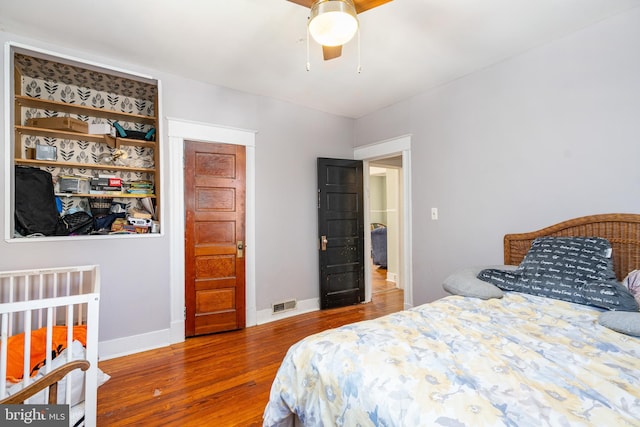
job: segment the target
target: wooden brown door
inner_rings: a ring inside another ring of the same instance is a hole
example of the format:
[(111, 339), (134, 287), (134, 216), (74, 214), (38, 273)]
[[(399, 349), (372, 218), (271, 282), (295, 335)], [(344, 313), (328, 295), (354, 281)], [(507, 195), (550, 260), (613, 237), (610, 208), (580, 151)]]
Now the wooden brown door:
[(340, 159), (318, 158), (317, 164), (318, 174), (318, 218), (320, 281), (320, 308), (324, 309), (356, 304), (364, 302), (364, 231), (363, 208), (363, 161)]
[(185, 141), (185, 207), (186, 211), (185, 228), (185, 266), (186, 336), (191, 336), (245, 328), (245, 260), (244, 255), (245, 231), (245, 146)]

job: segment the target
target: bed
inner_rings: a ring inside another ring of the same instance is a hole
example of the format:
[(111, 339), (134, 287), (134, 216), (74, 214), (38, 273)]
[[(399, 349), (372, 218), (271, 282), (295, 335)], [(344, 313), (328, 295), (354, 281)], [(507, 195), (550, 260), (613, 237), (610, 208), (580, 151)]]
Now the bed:
[[(69, 405), (69, 419), (72, 426), (96, 426), (97, 387), (109, 378), (98, 367), (98, 324), (100, 289), (98, 265), (0, 272), (0, 404), (10, 404), (22, 402), (29, 404), (49, 404), (53, 403)], [(44, 389), (33, 394), (28, 391), (42, 384)]]
[[(565, 239), (611, 244), (606, 257), (615, 277), (606, 283), (621, 295), (624, 304), (633, 304), (633, 295), (618, 282), (640, 266), (640, 214), (604, 214), (579, 218), (529, 233), (506, 235), (504, 239), (504, 267), (466, 269), (451, 282), (463, 290), (440, 300), (373, 320), (348, 325), (307, 337), (290, 348), (275, 377), (264, 415), (264, 426), (481, 426), (547, 426), (640, 425), (640, 338), (624, 330), (602, 326), (601, 318), (609, 314), (628, 316), (639, 326), (640, 322), (637, 301), (634, 312), (589, 305), (523, 292), (506, 291), (476, 277), (485, 274), (516, 275), (527, 269), (526, 264), (539, 242), (565, 243)], [(486, 295), (484, 284), (497, 295)], [(473, 294), (478, 290), (467, 283), (477, 283), (481, 292)]]

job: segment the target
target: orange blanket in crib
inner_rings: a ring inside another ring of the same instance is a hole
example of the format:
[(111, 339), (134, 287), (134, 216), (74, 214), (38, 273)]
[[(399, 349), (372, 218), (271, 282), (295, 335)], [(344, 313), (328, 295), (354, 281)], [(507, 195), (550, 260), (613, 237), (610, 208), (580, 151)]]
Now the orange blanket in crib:
[[(20, 382), (23, 377), (24, 351), (25, 345), (25, 334), (22, 333), (8, 338), (7, 342), (8, 346), (7, 365), (7, 380), (14, 382)], [(46, 328), (41, 328), (31, 332), (30, 369), (30, 376), (36, 375), (39, 369), (45, 364), (46, 358)], [(53, 326), (52, 335), (52, 358), (58, 356), (67, 346), (67, 326)], [(78, 340), (82, 345), (86, 347), (86, 325), (73, 326), (73, 340)]]

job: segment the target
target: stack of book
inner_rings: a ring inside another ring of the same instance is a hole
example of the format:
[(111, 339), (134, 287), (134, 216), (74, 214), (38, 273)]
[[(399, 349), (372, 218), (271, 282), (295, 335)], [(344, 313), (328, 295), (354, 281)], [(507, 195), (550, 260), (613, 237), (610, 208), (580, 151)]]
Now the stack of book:
[(112, 175), (100, 175), (97, 177), (93, 177), (91, 180), (91, 185), (90, 194), (122, 194), (122, 179), (116, 177)]
[(152, 182), (144, 180), (140, 180), (138, 181), (132, 181), (127, 184), (126, 188), (126, 192), (131, 194), (150, 195), (154, 194), (154, 186)]

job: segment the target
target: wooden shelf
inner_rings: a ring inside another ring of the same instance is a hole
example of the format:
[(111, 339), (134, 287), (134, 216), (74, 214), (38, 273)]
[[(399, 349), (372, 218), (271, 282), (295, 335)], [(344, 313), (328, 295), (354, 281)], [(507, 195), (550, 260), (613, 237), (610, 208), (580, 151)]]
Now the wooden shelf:
[(121, 112), (80, 105), (29, 97), (22, 95), (16, 95), (15, 100), (18, 105), (22, 107), (26, 107), (76, 114), (84, 115), (92, 117), (98, 117), (116, 120), (149, 124), (155, 126), (157, 119), (156, 117), (130, 113)]
[(156, 194), (131, 194), (127, 193), (109, 194), (96, 194), (74, 193), (57, 193), (54, 195), (61, 197), (75, 197), (98, 198), (148, 198), (146, 197), (152, 198), (156, 198)]
[(140, 147), (155, 148), (157, 144), (153, 141), (140, 140), (116, 137), (115, 140), (115, 148), (119, 148), (121, 145), (140, 146)]
[(154, 174), (157, 170), (154, 168), (139, 168), (120, 166), (93, 164), (70, 162), (47, 161), (43, 160), (21, 159), (15, 159), (15, 164), (43, 167), (71, 168), (84, 169), (90, 169), (108, 171), (123, 171), (149, 173)]
[(115, 139), (107, 135), (86, 134), (77, 132), (50, 129), (24, 126), (15, 126), (15, 130), (20, 134), (30, 135), (64, 139), (85, 141), (102, 143), (106, 143), (110, 146), (115, 147), (115, 141), (108, 141), (108, 139), (114, 140)]
[(152, 141), (139, 140), (116, 137), (111, 137), (110, 135), (94, 134), (88, 134), (76, 132), (50, 129), (16, 125), (15, 130), (20, 134), (64, 139), (104, 143), (113, 148), (118, 148), (122, 145), (138, 146), (151, 148), (155, 148), (156, 144)]

